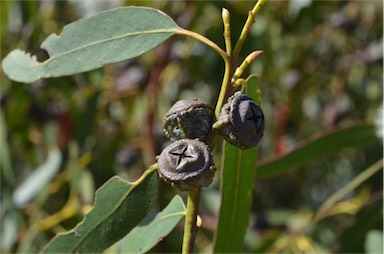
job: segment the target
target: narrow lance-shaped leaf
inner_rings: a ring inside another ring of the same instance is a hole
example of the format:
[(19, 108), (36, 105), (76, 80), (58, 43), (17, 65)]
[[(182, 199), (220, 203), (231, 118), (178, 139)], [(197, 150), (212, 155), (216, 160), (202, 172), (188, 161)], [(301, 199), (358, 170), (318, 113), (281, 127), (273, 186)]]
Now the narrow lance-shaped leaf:
[(154, 217), (148, 218), (148, 221), (145, 220), (143, 224), (133, 229), (124, 239), (122, 247), (122, 253), (144, 253), (148, 251), (153, 247), (172, 231), (180, 220), (185, 216), (186, 209), (182, 200), (180, 196), (175, 196), (165, 209), (159, 213)]
[[(219, 215), (218, 227), (216, 235), (216, 240), (214, 253), (241, 253), (245, 235), (249, 222), (249, 216), (251, 208), (252, 195), (251, 194), (254, 183), (257, 154), (257, 148), (255, 147), (246, 150), (242, 150), (226, 142), (224, 144), (224, 153), (221, 186), (222, 197)], [(252, 76), (247, 81), (246, 93), (260, 104), (259, 82), (257, 77)]]
[(116, 9), (106, 11), (92, 17), (80, 20), (65, 26), (61, 35), (51, 34), (42, 44), (42, 48), (47, 50), (50, 58), (43, 62), (38, 62), (35, 57), (21, 50), (13, 50), (6, 56), (2, 63), (2, 67), (5, 73), (13, 80), (26, 83), (35, 81), (41, 78), (55, 77), (69, 75), (95, 69), (107, 64), (118, 62), (138, 56), (154, 48), (167, 39), (180, 29), (172, 19), (161, 11), (155, 9), (143, 7), (123, 7)]
[(356, 124), (351, 126), (341, 128), (321, 133), (300, 142), (294, 150), (287, 154), (262, 161), (258, 168), (257, 173), (257, 178), (266, 178), (276, 176), (298, 168), (314, 160), (337, 153), (343, 149), (353, 147), (360, 148), (380, 144), (380, 140), (375, 133), (375, 126), (371, 124)]
[(42, 253), (99, 253), (114, 243), (121, 239), (145, 218), (150, 211), (155, 201), (157, 190), (157, 180), (156, 163), (136, 182), (130, 183), (117, 176), (113, 177), (100, 188), (96, 193), (95, 202), (94, 207), (75, 228), (65, 233), (57, 235), (44, 249)]

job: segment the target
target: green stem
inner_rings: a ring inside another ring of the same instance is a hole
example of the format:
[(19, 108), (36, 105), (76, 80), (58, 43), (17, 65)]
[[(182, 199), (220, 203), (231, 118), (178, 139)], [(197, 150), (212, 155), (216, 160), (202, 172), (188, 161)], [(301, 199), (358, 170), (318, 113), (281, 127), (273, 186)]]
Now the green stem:
[[(184, 254), (191, 253), (193, 250), (194, 242), (197, 231), (197, 224), (196, 226), (198, 212), (199, 200), (201, 188), (193, 188), (189, 190), (187, 205), (187, 210), (185, 219), (185, 223), (183, 240), (182, 253)], [(229, 68), (230, 64), (230, 58), (228, 54), (224, 51), (216, 44), (207, 38), (199, 34), (185, 29), (181, 29), (176, 31), (176, 33), (192, 37), (200, 41), (214, 49), (223, 59), (225, 63), (225, 72), (224, 76), (223, 83), (227, 87), (230, 81), (230, 76), (231, 72)], [(210, 142), (209, 147), (213, 148), (217, 140), (217, 135), (214, 135)], [(224, 100), (224, 95), (221, 95), (220, 106), (215, 109), (220, 109), (222, 104)], [(223, 91), (223, 85), (220, 92), (227, 91), (226, 87)]]
[(183, 241), (182, 252), (184, 254), (192, 253), (193, 252), (194, 242), (197, 232), (197, 224), (196, 226), (199, 203), (201, 188), (193, 188), (189, 190), (189, 191), (187, 203), (187, 208), (185, 221)]
[(255, 51), (248, 55), (243, 62), (236, 70), (232, 78), (231, 83), (235, 85), (236, 82), (240, 77), (243, 73), (244, 71), (248, 66), (250, 64), (257, 58), (257, 56), (263, 53), (263, 51), (259, 50), (257, 51)]
[[(234, 53), (232, 56), (232, 50), (230, 34), (231, 34), (230, 27), (230, 18), (228, 10), (223, 9), (224, 36), (226, 47), (226, 51), (222, 50), (218, 45), (207, 38), (197, 33), (184, 29), (178, 29), (175, 33), (192, 37), (200, 41), (214, 49), (222, 58), (225, 64), (225, 70), (220, 91), (215, 110), (216, 117), (218, 117), (221, 109), (226, 100), (233, 92), (234, 88), (231, 84), (231, 78), (234, 73), (236, 60), (246, 37), (251, 26), (254, 22), (254, 18), (266, 0), (259, 0), (249, 15), (245, 25), (242, 31), (239, 39), (235, 47)], [(201, 188), (193, 188), (189, 190), (183, 240), (182, 253), (185, 254), (192, 252), (197, 231), (197, 225), (196, 225)], [(218, 139), (218, 135), (215, 132), (208, 142), (208, 146), (213, 149)]]
[[(242, 30), (239, 38), (234, 48), (233, 52), (226, 52), (227, 57), (225, 58), (223, 57), (225, 64), (225, 71), (220, 92), (218, 100), (216, 105), (215, 114), (217, 118), (219, 114), (221, 109), (221, 108), (227, 99), (232, 93), (234, 91), (234, 87), (232, 85), (231, 78), (234, 74), (234, 67), (240, 51), (247, 36), (251, 27), (255, 21), (255, 17), (266, 1), (267, 0), (259, 0), (254, 7), (249, 13), (247, 20)], [(229, 32), (228, 31), (224, 31), (224, 35)], [(226, 43), (227, 45), (227, 40)]]
[[(231, 77), (234, 71), (234, 63), (232, 55), (232, 48), (230, 22), (230, 15), (228, 9), (222, 8), (222, 16), (224, 27), (224, 34), (223, 32), (226, 48), (226, 52), (229, 58), (224, 59), (225, 65), (225, 70), (221, 88), (219, 96), (217, 102), (215, 110), (216, 119), (219, 115), (221, 109), (227, 98), (232, 92), (231, 82)], [(216, 142), (217, 138), (218, 137), (214, 136), (213, 141), (213, 147)]]
[(225, 61), (225, 70), (220, 92), (216, 105), (215, 112), (216, 117), (218, 117), (221, 109), (228, 97), (232, 92), (231, 79), (232, 74), (233, 76), (234, 71), (233, 62), (229, 59)]
[(248, 34), (251, 27), (255, 21), (255, 17), (256, 15), (262, 7), (265, 4), (266, 0), (259, 0), (254, 7), (249, 13), (248, 17), (244, 26), (242, 30), (239, 38), (235, 46), (233, 53), (233, 56), (236, 60), (245, 40)]

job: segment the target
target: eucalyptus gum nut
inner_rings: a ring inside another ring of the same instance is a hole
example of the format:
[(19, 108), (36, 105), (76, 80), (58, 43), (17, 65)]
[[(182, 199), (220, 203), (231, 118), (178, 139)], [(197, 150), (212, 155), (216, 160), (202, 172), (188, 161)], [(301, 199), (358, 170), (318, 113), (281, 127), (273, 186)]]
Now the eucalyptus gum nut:
[(205, 141), (212, 129), (212, 124), (214, 120), (214, 111), (212, 107), (208, 104), (198, 99), (192, 99), (190, 100), (181, 100), (177, 101), (165, 115), (163, 119), (164, 127), (164, 131), (167, 136), (173, 141), (178, 140), (183, 138), (198, 139), (202, 141)]
[(260, 141), (263, 135), (264, 127), (264, 115), (262, 109), (248, 96), (239, 92), (237, 92), (228, 99), (227, 103), (223, 105), (217, 121), (213, 125), (214, 130), (221, 134), (225, 139), (228, 142), (242, 149), (247, 149), (256, 146)]
[(193, 187), (204, 187), (211, 184), (215, 171), (215, 169), (211, 153), (208, 146), (204, 143), (196, 139), (180, 139), (180, 140), (173, 142), (162, 151), (158, 158), (158, 171), (160, 177), (169, 182), (175, 187), (182, 191), (186, 191)]

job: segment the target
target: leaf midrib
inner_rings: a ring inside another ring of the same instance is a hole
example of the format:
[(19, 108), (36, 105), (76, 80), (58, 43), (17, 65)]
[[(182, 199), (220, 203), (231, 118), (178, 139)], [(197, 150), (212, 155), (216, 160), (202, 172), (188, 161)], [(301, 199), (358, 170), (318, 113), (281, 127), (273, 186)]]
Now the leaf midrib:
[(96, 45), (105, 43), (111, 41), (122, 39), (132, 36), (148, 34), (165, 33), (176, 33), (179, 28), (173, 28), (171, 29), (166, 29), (152, 30), (144, 31), (129, 33), (118, 36), (116, 36), (102, 40), (99, 40), (95, 42), (84, 45), (80, 47), (77, 47), (73, 49), (66, 51), (57, 55), (54, 55), (42, 62), (38, 62), (34, 65), (32, 66), (37, 67), (41, 65), (46, 65), (51, 61), (55, 59), (59, 58), (65, 55), (88, 48), (92, 47)]

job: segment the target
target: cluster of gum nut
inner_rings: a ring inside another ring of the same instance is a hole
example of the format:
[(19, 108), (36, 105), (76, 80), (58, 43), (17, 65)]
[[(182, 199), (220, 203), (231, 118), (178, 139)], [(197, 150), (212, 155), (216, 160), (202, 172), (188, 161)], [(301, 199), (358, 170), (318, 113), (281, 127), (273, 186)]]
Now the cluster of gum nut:
[(262, 138), (264, 129), (264, 115), (262, 109), (248, 96), (238, 91), (233, 94), (223, 106), (216, 121), (213, 108), (208, 104), (198, 99), (184, 100), (180, 100), (175, 103), (165, 115), (163, 119), (165, 133), (173, 142), (164, 149), (158, 157), (158, 168), (159, 176), (181, 191), (186, 191), (194, 187), (204, 187), (211, 184), (215, 171), (212, 155), (210, 149), (206, 143), (213, 131), (217, 132), (224, 137), (226, 141), (242, 149), (246, 149), (256, 146)]

